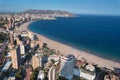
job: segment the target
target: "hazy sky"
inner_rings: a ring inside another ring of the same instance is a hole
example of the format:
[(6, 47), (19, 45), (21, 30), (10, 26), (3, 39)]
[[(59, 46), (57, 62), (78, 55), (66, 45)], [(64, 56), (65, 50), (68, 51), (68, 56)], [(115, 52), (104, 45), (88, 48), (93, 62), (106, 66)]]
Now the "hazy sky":
[(22, 11), (28, 9), (44, 9), (59, 10), (64, 10), (69, 11), (74, 13), (83, 14), (98, 14), (113, 15), (120, 15), (120, 0), (0, 0), (0, 11)]

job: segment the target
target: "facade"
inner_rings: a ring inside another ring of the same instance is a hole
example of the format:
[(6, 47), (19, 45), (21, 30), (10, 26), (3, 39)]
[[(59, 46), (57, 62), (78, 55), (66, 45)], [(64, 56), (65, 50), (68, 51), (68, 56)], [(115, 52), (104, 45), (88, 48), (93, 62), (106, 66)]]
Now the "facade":
[(36, 54), (32, 56), (32, 61), (31, 61), (33, 69), (35, 69), (40, 66), (40, 62), (39, 59), (40, 61), (38, 54)]
[(23, 55), (25, 54), (25, 47), (21, 41), (20, 43), (20, 54)]
[(46, 62), (48, 61), (48, 57), (42, 56), (42, 53), (37, 52), (36, 54), (32, 56), (32, 60), (31, 61), (33, 68), (34, 69), (38, 67), (43, 67)]
[(13, 44), (14, 44), (14, 42), (13, 31), (10, 31), (9, 38), (10, 36), (10, 43)]
[(113, 74), (107, 74), (109, 75), (105, 75), (104, 80), (120, 80), (120, 78), (116, 76)]
[(17, 69), (18, 69), (18, 68), (21, 63), (21, 57), (19, 49), (19, 46), (13, 46), (10, 50), (12, 62), (12, 68)]
[(75, 61), (75, 57), (72, 55), (68, 55), (65, 57), (61, 57), (60, 62), (60, 76), (64, 77), (70, 80), (72, 79), (74, 71)]
[(94, 80), (96, 75), (95, 72), (95, 68), (92, 64), (88, 64), (88, 66), (87, 64), (83, 70), (81, 67), (80, 72), (80, 77), (82, 77), (88, 80)]
[(18, 37), (16, 39), (16, 44), (19, 45), (20, 45), (20, 41)]
[(74, 69), (74, 75), (81, 77), (80, 76), (80, 70), (75, 68)]
[(42, 48), (41, 45), (40, 41), (38, 40), (36, 41), (31, 41), (30, 47), (33, 48)]
[(12, 27), (12, 23), (11, 18), (8, 18), (9, 22), (8, 26), (10, 30)]
[(49, 69), (48, 76), (49, 80), (57, 80), (57, 68), (54, 66), (53, 66)]
[(80, 70), (80, 77), (82, 77), (88, 80), (94, 80), (95, 79), (95, 75), (94, 74), (90, 74), (90, 73), (86, 71)]

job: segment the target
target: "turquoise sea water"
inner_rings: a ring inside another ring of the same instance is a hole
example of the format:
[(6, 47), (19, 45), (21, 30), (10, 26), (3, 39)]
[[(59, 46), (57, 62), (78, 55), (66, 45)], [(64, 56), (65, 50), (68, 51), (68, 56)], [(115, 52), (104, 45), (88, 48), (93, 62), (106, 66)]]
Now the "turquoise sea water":
[(60, 42), (74, 47), (78, 49), (84, 50), (90, 52), (92, 53), (90, 54), (95, 54), (95, 55), (110, 59), (117, 60), (115, 61), (120, 61), (120, 16), (106, 16), (88, 15), (79, 15), (79, 17), (69, 18), (57, 18), (57, 20), (39, 20), (34, 22), (29, 25), (29, 29), (34, 32), (37, 33), (41, 34), (47, 37)]

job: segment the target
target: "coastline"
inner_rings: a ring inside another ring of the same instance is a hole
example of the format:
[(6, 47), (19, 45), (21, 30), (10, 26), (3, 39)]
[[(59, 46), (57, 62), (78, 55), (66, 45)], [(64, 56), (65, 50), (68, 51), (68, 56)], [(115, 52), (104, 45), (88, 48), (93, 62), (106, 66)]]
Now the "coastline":
[(48, 48), (49, 47), (52, 49), (56, 49), (56, 50), (61, 52), (59, 53), (63, 55), (72, 54), (73, 55), (78, 59), (84, 58), (87, 59), (87, 62), (96, 64), (101, 67), (106, 67), (111, 69), (116, 68), (120, 68), (120, 63), (110, 60), (99, 57), (92, 54), (88, 52), (83, 51), (76, 49), (73, 47), (71, 47), (69, 46), (58, 42), (50, 39), (44, 36), (33, 32), (28, 29), (29, 24), (34, 21), (30, 21), (32, 22), (28, 22), (21, 25), (20, 28), (22, 28), (27, 31), (31, 32), (32, 34), (36, 34), (39, 38), (42, 43), (44, 43), (44, 42), (48, 44)]

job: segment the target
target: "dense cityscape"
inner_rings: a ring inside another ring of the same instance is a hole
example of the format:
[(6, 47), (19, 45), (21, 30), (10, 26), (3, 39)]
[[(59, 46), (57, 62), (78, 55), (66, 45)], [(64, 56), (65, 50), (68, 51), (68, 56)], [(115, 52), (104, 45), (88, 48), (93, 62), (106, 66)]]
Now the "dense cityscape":
[(20, 27), (22, 25), (25, 23), (30, 22), (37, 20), (53, 20), (57, 18), (55, 17), (75, 17), (75, 15), (73, 15), (67, 12), (59, 11), (49, 11), (39, 10), (41, 11), (33, 10), (29, 10), (24, 12), (18, 13), (4, 13), (0, 14), (0, 80), (120, 80), (120, 71), (116, 69), (111, 69), (103, 67), (100, 67), (94, 63), (89, 63), (86, 58), (78, 59), (73, 55), (67, 55), (65, 56), (60, 54), (60, 51), (58, 51), (54, 49), (52, 49), (47, 46), (49, 43), (46, 42), (46, 43), (41, 42), (41, 39), (35, 34), (33, 34), (29, 31), (27, 31)]

